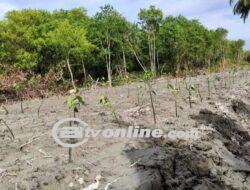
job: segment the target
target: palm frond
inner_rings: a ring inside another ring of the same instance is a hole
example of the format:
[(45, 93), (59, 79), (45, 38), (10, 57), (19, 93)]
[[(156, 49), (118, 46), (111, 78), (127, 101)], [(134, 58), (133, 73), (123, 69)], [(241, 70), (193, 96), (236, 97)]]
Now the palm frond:
[[(250, 0), (239, 0), (235, 3), (234, 8), (234, 14), (236, 14), (240, 15), (240, 16), (244, 21), (244, 23), (247, 18), (249, 14), (250, 8)], [(231, 5), (234, 4), (235, 0), (230, 0), (230, 3)]]

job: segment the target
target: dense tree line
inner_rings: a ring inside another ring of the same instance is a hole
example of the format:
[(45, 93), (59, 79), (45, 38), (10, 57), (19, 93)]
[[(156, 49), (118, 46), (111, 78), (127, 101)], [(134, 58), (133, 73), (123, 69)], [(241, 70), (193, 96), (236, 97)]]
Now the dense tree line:
[(83, 8), (77, 8), (70, 10), (58, 10), (51, 12), (40, 10), (34, 10), (30, 9), (18, 11), (11, 11), (7, 13), (4, 20), (0, 21), (0, 65), (15, 67), (23, 70), (31, 75), (39, 74), (44, 75), (52, 68), (62, 72), (65, 77), (70, 78), (68, 67), (72, 69), (75, 78), (79, 81), (86, 81), (90, 75), (93, 78), (104, 77), (108, 80), (110, 85), (112, 85), (112, 75), (126, 76), (131, 72), (150, 70), (154, 76), (170, 72), (175, 74), (187, 69), (191, 70), (193, 69), (216, 66), (223, 62), (230, 62), (236, 64), (241, 60), (244, 44), (244, 40), (231, 41), (227, 39), (227, 35), (228, 31), (222, 28), (214, 30), (210, 30), (206, 28), (197, 20), (189, 20), (182, 16), (175, 17), (169, 16), (164, 18), (162, 11), (151, 5), (148, 9), (141, 9), (138, 15), (138, 23), (133, 23), (129, 22), (117, 11), (111, 5), (105, 5), (92, 17), (87, 16), (87, 11)]

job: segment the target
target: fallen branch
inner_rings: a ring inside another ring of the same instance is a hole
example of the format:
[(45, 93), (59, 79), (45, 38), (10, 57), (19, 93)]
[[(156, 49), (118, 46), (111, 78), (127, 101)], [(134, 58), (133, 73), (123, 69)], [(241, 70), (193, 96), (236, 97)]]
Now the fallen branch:
[(13, 138), (14, 140), (15, 138), (13, 131), (11, 129), (3, 119), (0, 119), (0, 123), (1, 121), (7, 128), (11, 134)]
[(130, 168), (137, 164), (137, 163), (141, 161), (141, 159), (138, 160), (129, 166)]
[(22, 151), (24, 147), (30, 144), (34, 141), (38, 139), (40, 137), (46, 134), (41, 134), (43, 135), (39, 135), (35, 136), (28, 140), (29, 141), (23, 144), (19, 147), (19, 150)]
[(29, 166), (33, 167), (32, 163), (29, 161), (25, 159), (26, 162)]
[(8, 173), (6, 169), (0, 169), (0, 178), (2, 178), (6, 176), (15, 176), (16, 178), (17, 174), (13, 173)]
[(52, 156), (47, 154), (46, 152), (41, 149), (37, 150), (42, 154), (44, 155), (44, 158), (52, 158)]
[(119, 177), (114, 180), (110, 182), (105, 186), (105, 190), (108, 190), (109, 186), (118, 181), (121, 177)]

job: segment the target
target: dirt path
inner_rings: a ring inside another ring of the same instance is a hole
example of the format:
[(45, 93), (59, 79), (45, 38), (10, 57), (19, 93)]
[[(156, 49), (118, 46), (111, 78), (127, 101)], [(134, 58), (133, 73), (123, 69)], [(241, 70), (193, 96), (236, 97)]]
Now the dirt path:
[[(56, 144), (51, 135), (52, 127), (58, 120), (72, 116), (65, 103), (66, 97), (53, 97), (43, 100), (42, 105), (40, 100), (27, 101), (23, 103), (24, 113), (21, 113), (20, 103), (5, 106), (9, 112), (6, 116), (4, 109), (0, 110), (0, 117), (12, 130), (15, 136), (14, 140), (2, 121), (0, 125), (0, 189), (82, 189), (95, 182), (95, 176), (102, 175), (98, 189), (115, 189), (120, 190), (191, 189), (199, 190), (210, 189), (235, 189), (246, 190), (250, 189), (250, 72), (243, 71), (236, 73), (235, 77), (229, 77), (229, 73), (215, 74), (208, 77), (218, 80), (211, 86), (211, 96), (208, 95), (207, 76), (200, 76), (190, 79), (190, 84), (199, 84), (200, 95), (195, 91), (192, 96), (192, 108), (189, 107), (188, 94), (184, 80), (178, 78), (178, 83), (180, 87), (180, 94), (178, 98), (178, 106), (179, 118), (175, 117), (174, 97), (168, 89), (168, 83), (174, 84), (176, 80), (157, 79), (153, 84), (155, 105), (158, 124), (154, 125), (148, 94), (143, 82), (107, 89), (103, 88), (89, 90), (80, 92), (88, 104), (76, 115), (94, 129), (117, 128), (126, 128), (130, 125), (137, 125), (143, 128), (161, 128), (166, 134), (170, 131), (179, 130), (188, 132), (194, 129), (198, 131), (201, 138), (197, 139), (155, 139), (151, 138), (141, 139), (126, 139), (122, 138), (108, 139), (100, 138), (90, 139), (88, 143), (73, 150), (73, 163), (67, 164), (68, 150)], [(99, 98), (102, 94), (108, 96), (114, 108), (123, 117), (120, 126), (115, 122), (112, 116), (99, 103)], [(40, 106), (39, 118), (37, 113)], [(69, 186), (73, 183), (73, 187)]]

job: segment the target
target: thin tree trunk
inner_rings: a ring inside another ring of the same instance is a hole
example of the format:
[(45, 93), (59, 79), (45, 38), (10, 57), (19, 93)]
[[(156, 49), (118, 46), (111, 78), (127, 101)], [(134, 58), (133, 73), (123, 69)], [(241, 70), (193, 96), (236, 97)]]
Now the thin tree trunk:
[(157, 50), (156, 55), (156, 67), (158, 71), (160, 70), (159, 61), (159, 52)]
[(140, 60), (137, 54), (129, 40), (128, 41), (128, 42), (135, 57), (137, 61), (143, 70), (145, 72), (146, 72), (146, 68)]
[(156, 42), (155, 33), (153, 33), (153, 76), (156, 77)]
[(178, 116), (177, 103), (176, 97), (177, 98), (176, 96), (175, 98), (175, 114), (177, 118)]
[(21, 96), (21, 98), (20, 102), (21, 100), (20, 105), (21, 109), (21, 113), (24, 113), (23, 104), (23, 100)]
[(156, 123), (156, 114), (154, 105), (153, 100), (152, 89), (151, 85), (149, 81), (146, 82), (146, 83), (148, 86), (150, 98), (152, 110), (154, 122), (155, 125)]
[[(189, 106), (190, 106), (190, 108), (192, 108), (192, 102), (191, 102), (191, 92), (189, 88)], [(190, 88), (190, 87), (189, 87)]]
[(67, 55), (66, 60), (67, 66), (70, 73), (72, 85), (75, 89), (75, 87), (74, 79), (73, 75), (70, 64), (69, 59), (69, 55)]
[(88, 81), (87, 80), (87, 75), (85, 65), (83, 59), (82, 62), (83, 70), (84, 78), (84, 82)]
[(122, 46), (123, 60), (124, 70), (124, 74), (126, 78), (127, 75), (127, 67), (126, 58), (123, 46)]
[(111, 58), (110, 45), (110, 41), (111, 40), (107, 39), (108, 50), (108, 54), (107, 67), (107, 71), (108, 77), (109, 87), (112, 87), (112, 80), (111, 65)]
[(151, 71), (153, 74), (153, 69), (152, 56), (152, 50), (151, 41), (150, 34), (148, 34), (148, 38), (149, 52), (149, 57), (150, 63)]
[(38, 118), (40, 116), (40, 112), (42, 105), (44, 101), (43, 97), (38, 108), (37, 113)]

